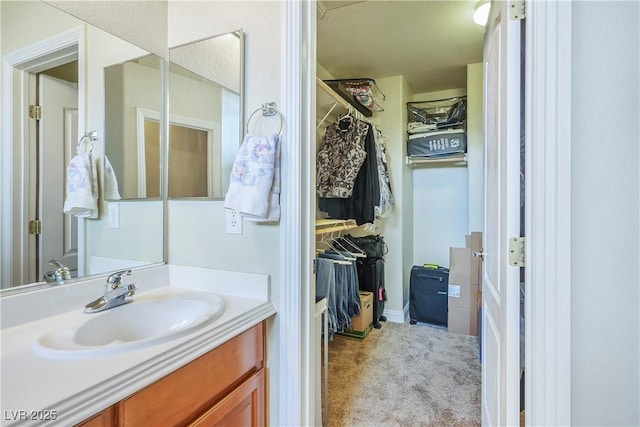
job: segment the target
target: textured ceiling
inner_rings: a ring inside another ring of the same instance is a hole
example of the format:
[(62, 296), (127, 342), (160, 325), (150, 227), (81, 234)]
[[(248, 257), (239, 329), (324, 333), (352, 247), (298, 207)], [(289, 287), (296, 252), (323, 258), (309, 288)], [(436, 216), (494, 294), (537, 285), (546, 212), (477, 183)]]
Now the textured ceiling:
[(399, 75), (404, 75), (413, 93), (420, 93), (466, 87), (466, 64), (482, 62), (484, 28), (473, 22), (472, 17), (476, 0), (424, 1), (322, 1), (318, 2), (317, 62), (336, 78), (369, 77), (376, 78)]

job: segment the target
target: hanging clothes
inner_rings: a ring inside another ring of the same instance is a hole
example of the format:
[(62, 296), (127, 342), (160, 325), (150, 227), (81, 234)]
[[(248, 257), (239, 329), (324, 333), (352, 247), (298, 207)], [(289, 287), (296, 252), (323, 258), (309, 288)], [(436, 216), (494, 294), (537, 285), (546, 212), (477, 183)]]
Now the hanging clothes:
[(350, 116), (340, 119), (326, 128), (325, 141), (323, 146), (318, 153), (316, 174), (317, 178), (317, 195), (325, 198), (348, 198), (352, 196), (355, 180), (362, 165), (367, 155), (363, 141), (371, 127), (367, 123), (356, 119)]
[(327, 309), (328, 331), (324, 331), (331, 338), (337, 330), (337, 321), (335, 287), (335, 263), (330, 259), (319, 257), (317, 257), (315, 261), (316, 265), (316, 297), (326, 298), (327, 302)]
[(386, 145), (388, 137), (382, 133), (379, 129), (375, 129), (375, 138), (377, 158), (380, 189), (380, 200), (379, 205), (375, 207), (375, 214), (376, 218), (383, 218), (390, 215), (394, 202), (393, 195), (391, 189), (390, 179), (387, 162)]
[(351, 327), (351, 318), (360, 315), (360, 307), (358, 273), (354, 258), (337, 251), (319, 252), (316, 259), (316, 297), (327, 298), (329, 338), (335, 333), (342, 333)]
[[(346, 219), (354, 219), (358, 225), (372, 223), (375, 219), (375, 206), (380, 204), (380, 185), (374, 128), (366, 122), (351, 117), (352, 124), (358, 129), (366, 129), (365, 137), (361, 142), (365, 154), (365, 158), (358, 171), (353, 186), (351, 197), (342, 198), (323, 196), (326, 192), (322, 192), (324, 181), (318, 181), (319, 209), (327, 213), (331, 218)], [(339, 128), (339, 122), (327, 127), (330, 136), (330, 140), (325, 140), (325, 145), (321, 151), (325, 149), (325, 156), (332, 158), (346, 157), (351, 150), (355, 150), (354, 140), (340, 139), (341, 133), (331, 132), (331, 129)], [(327, 171), (323, 169), (326, 162), (318, 162), (318, 174), (326, 175)]]

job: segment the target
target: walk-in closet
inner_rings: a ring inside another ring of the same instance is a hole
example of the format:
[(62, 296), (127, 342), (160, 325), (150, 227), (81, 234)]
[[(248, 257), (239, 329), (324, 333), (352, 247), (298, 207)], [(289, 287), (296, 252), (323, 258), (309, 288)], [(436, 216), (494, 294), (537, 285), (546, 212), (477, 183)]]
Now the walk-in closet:
[[(316, 128), (316, 298), (326, 297), (326, 323), (317, 322), (327, 345), (321, 353), (322, 423), (331, 426), (363, 424), (392, 425), (433, 425), (456, 422), (468, 425), (480, 425), (480, 358), (478, 340), (477, 292), (467, 300), (461, 327), (447, 327), (447, 300), (451, 301), (451, 288), (446, 286), (439, 293), (444, 305), (444, 321), (427, 323), (409, 319), (411, 270), (415, 267), (438, 266), (448, 270), (452, 256), (478, 270), (479, 262), (471, 259), (472, 252), (481, 252), (479, 240), (484, 225), (483, 184), (483, 27), (472, 22), (475, 2), (319, 1), (317, 11)], [(467, 354), (451, 357), (466, 366), (433, 365), (418, 344), (421, 340), (444, 349), (454, 346)], [(352, 284), (337, 284), (341, 277), (354, 277), (360, 289), (360, 306), (350, 306), (354, 293), (347, 294), (345, 306), (335, 298)], [(440, 369), (453, 371), (470, 381), (455, 382), (434, 372)], [(330, 261), (335, 272), (333, 285), (327, 285), (327, 266)], [(480, 274), (469, 281), (479, 290)], [(339, 321), (341, 311), (354, 317)], [(466, 293), (458, 287), (458, 298)], [(377, 366), (372, 372), (366, 365)]]

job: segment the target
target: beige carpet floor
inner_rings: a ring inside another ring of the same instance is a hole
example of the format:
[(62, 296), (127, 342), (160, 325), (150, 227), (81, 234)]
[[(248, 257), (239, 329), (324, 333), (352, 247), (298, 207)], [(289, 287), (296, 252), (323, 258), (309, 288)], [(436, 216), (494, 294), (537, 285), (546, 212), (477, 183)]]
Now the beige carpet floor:
[(449, 333), (444, 329), (421, 324), (414, 325), (384, 322), (380, 330), (373, 329), (362, 342), (337, 336), (329, 343), (329, 383), (328, 416), (324, 423), (331, 427), (345, 427), (374, 426), (378, 427), (445, 426), (480, 426), (481, 378), (477, 337)]

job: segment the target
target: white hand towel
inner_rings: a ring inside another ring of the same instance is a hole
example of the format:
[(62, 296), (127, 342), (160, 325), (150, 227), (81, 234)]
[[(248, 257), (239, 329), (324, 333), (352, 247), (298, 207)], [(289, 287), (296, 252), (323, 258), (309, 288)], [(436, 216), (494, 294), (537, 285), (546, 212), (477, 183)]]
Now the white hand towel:
[(269, 195), (269, 204), (267, 214), (263, 217), (257, 217), (249, 215), (245, 215), (244, 218), (250, 221), (267, 223), (270, 222), (277, 222), (280, 218), (280, 165), (280, 157), (281, 143), (278, 136), (274, 135), (273, 137), (276, 145), (274, 163), (274, 170), (272, 184)]
[(113, 169), (113, 168), (106, 155), (105, 154), (104, 161), (104, 185), (105, 189), (104, 194), (104, 200), (120, 200), (121, 198), (120, 194), (119, 194), (117, 178)]
[(229, 187), (225, 199), (225, 208), (237, 210), (243, 214), (252, 215), (261, 218), (265, 218), (269, 210), (271, 188), (272, 190), (278, 139), (277, 135), (262, 137), (247, 134), (235, 159), (231, 174)]
[(66, 187), (67, 193), (63, 209), (64, 213), (75, 215), (79, 217), (94, 218), (98, 217), (97, 197), (98, 195), (97, 172), (96, 165), (90, 154), (82, 153), (73, 157), (68, 166)]

